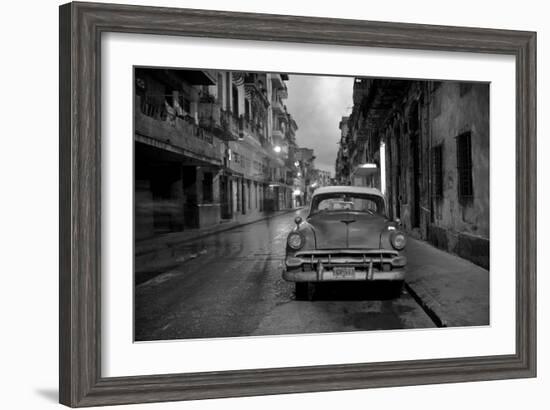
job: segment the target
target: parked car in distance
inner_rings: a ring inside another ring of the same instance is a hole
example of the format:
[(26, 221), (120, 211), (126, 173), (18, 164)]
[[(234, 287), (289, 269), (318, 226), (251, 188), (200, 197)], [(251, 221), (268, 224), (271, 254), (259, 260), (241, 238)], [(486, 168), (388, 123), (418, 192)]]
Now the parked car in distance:
[(388, 220), (385, 198), (379, 190), (372, 188), (348, 186), (319, 187), (312, 196), (308, 215), (304, 221), (299, 216), (295, 220), (296, 226), (287, 236), (285, 261), (283, 271), (283, 279), (295, 283), (297, 299), (312, 299), (315, 283), (327, 283), (341, 281), (382, 282), (388, 283), (396, 297), (401, 293), (406, 270), (407, 259), (403, 253), (407, 239), (405, 233), (399, 229), (399, 221)]

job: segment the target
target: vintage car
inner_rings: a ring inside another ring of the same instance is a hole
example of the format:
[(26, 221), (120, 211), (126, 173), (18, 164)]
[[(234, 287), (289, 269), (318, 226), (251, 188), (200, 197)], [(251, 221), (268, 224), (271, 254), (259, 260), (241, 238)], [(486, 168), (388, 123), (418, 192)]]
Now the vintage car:
[(313, 194), (308, 214), (304, 222), (298, 215), (295, 220), (296, 227), (288, 234), (286, 245), (286, 254), (282, 277), (287, 281), (295, 282), (297, 299), (313, 299), (314, 284), (344, 281), (383, 282), (396, 297), (400, 294), (404, 279), (407, 260), (403, 253), (407, 241), (405, 233), (399, 229), (399, 220), (394, 221), (388, 220), (385, 198), (379, 190), (372, 188), (348, 186), (319, 187)]

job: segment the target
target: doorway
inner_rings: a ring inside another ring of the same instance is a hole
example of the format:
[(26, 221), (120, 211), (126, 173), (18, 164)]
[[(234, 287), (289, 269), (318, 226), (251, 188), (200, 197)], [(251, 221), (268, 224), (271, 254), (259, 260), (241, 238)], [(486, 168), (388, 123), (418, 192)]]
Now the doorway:
[(420, 184), (421, 180), (420, 167), (420, 136), (418, 112), (418, 104), (416, 101), (411, 108), (409, 116), (410, 148), (412, 164), (411, 183), (412, 190), (411, 213), (411, 224), (412, 228), (416, 228), (420, 227)]

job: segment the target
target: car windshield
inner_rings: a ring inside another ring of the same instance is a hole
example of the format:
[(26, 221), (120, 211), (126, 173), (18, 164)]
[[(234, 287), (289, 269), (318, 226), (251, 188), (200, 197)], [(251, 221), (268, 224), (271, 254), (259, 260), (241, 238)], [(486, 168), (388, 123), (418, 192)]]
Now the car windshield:
[(318, 194), (312, 198), (311, 214), (322, 212), (360, 212), (374, 214), (384, 215), (384, 203), (383, 198), (377, 195), (373, 195), (357, 193), (334, 193)]

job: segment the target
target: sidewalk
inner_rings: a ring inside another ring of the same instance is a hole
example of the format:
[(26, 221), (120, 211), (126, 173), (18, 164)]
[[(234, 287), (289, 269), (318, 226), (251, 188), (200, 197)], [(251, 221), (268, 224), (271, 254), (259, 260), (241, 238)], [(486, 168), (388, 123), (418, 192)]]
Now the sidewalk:
[(408, 268), (406, 282), (412, 294), (420, 299), (427, 310), (433, 312), (443, 326), (470, 326), (489, 325), (489, 272), (469, 261), (436, 248), (425, 242), (409, 237), (407, 246)]
[(200, 245), (192, 242), (198, 239), (246, 225), (289, 213), (297, 211), (302, 208), (294, 208), (280, 211), (276, 211), (268, 215), (259, 216), (255, 215), (248, 219), (233, 221), (222, 222), (216, 225), (204, 228), (194, 229), (189, 229), (184, 231), (164, 234), (137, 241), (136, 240), (134, 254), (135, 254), (135, 281), (137, 285), (187, 260), (195, 258), (206, 252), (200, 248)]

